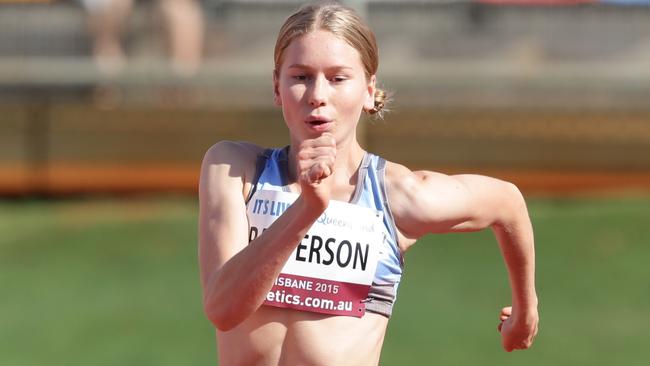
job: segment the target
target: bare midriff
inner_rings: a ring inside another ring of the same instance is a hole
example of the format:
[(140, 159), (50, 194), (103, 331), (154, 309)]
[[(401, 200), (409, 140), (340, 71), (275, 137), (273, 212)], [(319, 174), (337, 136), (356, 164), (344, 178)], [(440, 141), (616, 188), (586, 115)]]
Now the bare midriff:
[(374, 366), (378, 364), (388, 320), (385, 316), (367, 312), (363, 317), (334, 316), (290, 310), (266, 306), (262, 306), (248, 319), (233, 329), (225, 332), (217, 331), (219, 366), (260, 365), (293, 365), (353, 365)]

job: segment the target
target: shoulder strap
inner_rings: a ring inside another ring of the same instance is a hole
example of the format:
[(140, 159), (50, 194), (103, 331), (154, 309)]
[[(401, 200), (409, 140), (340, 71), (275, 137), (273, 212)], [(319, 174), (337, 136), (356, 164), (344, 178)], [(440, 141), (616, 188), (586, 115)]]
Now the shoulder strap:
[[(399, 246), (399, 239), (397, 233), (398, 232), (394, 217), (389, 203), (385, 181), (386, 160), (381, 157), (378, 157), (377, 171), (378, 173), (377, 175), (379, 179), (379, 187), (381, 192), (384, 208), (384, 212), (390, 226), (390, 234), (393, 238), (395, 244)], [(400, 252), (400, 263), (403, 267), (404, 263), (404, 259)]]
[(366, 152), (363, 158), (360, 166), (358, 170), (356, 186), (351, 201), (352, 204), (357, 204), (361, 196), (364, 184), (367, 174), (370, 163), (370, 157), (371, 159), (370, 153)]
[(288, 182), (289, 172), (288, 162), (289, 160), (288, 155), (290, 146), (288, 145), (279, 151), (277, 158), (278, 163), (280, 170), (280, 176), (282, 188), (283, 192), (289, 192)]
[(273, 149), (268, 149), (264, 150), (264, 152), (258, 156), (256, 163), (256, 170), (255, 175), (252, 181), (251, 180), (252, 187), (247, 196), (245, 202), (247, 205), (248, 203), (257, 189), (257, 185), (266, 165), (266, 163), (271, 157)]

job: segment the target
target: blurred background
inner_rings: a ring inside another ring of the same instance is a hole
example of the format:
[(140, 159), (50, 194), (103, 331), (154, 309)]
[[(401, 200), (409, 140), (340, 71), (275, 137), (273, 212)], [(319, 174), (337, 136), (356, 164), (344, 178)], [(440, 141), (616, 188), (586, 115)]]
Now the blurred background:
[[(0, 0), (0, 359), (3, 365), (75, 364), (112, 365), (216, 364), (214, 331), (202, 312), (196, 257), (197, 185), (202, 154), (215, 142), (223, 139), (246, 140), (270, 147), (289, 143), (280, 110), (272, 105), (271, 75), (275, 38), (283, 20), (301, 4), (297, 1), (227, 0)], [(537, 240), (541, 330), (534, 349), (509, 355), (500, 350), (497, 331), (498, 310), (509, 302), (507, 277), (491, 233), (428, 236), (408, 254), (404, 281), (386, 341), (381, 364), (480, 364), (641, 365), (650, 358), (650, 287), (648, 278), (650, 207), (650, 0), (555, 0), (411, 1), (359, 0), (345, 2), (362, 13), (376, 33), (380, 50), (379, 84), (395, 98), (384, 120), (368, 120), (360, 124), (359, 139), (368, 150), (415, 169), (488, 174), (517, 183), (527, 197)]]

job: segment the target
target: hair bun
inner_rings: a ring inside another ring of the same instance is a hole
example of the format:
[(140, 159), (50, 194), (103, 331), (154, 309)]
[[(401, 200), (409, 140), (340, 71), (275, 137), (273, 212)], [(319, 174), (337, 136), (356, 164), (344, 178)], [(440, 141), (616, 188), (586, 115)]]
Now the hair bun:
[(380, 118), (383, 118), (383, 113), (387, 110), (383, 107), (388, 103), (389, 99), (387, 94), (384, 90), (380, 89), (376, 89), (374, 96), (374, 107), (367, 112), (371, 115), (375, 115)]

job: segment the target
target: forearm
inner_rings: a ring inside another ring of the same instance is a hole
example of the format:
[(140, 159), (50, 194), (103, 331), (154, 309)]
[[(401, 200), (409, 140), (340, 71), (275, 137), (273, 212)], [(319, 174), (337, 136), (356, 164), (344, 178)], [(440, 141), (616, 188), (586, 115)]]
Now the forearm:
[(516, 191), (502, 218), (492, 226), (497, 239), (508, 271), (512, 294), (512, 303), (515, 308), (524, 311), (528, 309), (537, 309), (537, 297), (535, 287), (535, 255), (533, 230), (524, 201), (520, 194)]
[(291, 254), (313, 223), (323, 211), (309, 207), (300, 197), (294, 204), (267, 229), (259, 236), (226, 262), (219, 270), (212, 274), (207, 283), (204, 301), (206, 312), (214, 324), (221, 330), (227, 330), (233, 328), (257, 310), (264, 300), (273, 283)]

